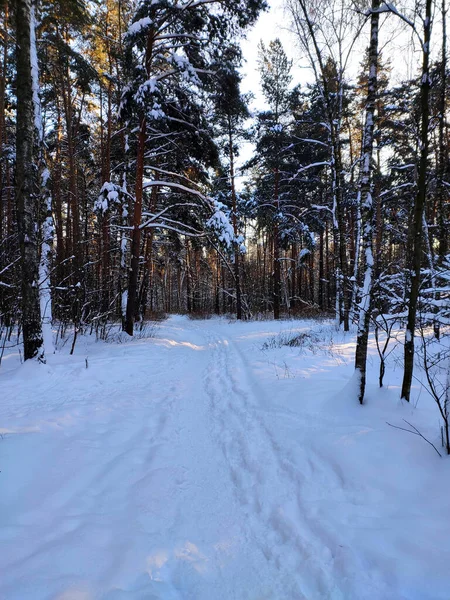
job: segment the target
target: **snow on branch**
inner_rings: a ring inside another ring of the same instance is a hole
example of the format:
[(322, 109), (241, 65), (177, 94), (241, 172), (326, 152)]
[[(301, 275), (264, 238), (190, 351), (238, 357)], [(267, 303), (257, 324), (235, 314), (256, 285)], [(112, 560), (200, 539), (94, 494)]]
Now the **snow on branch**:
[(128, 29), (124, 36), (126, 38), (130, 36), (136, 35), (149, 28), (153, 23), (152, 19), (149, 17), (146, 17), (139, 19), (131, 24)]
[(316, 144), (326, 147), (328, 147), (328, 144), (319, 140), (307, 138), (300, 138), (296, 136), (293, 136), (295, 139), (301, 142)]
[(412, 29), (417, 36), (424, 51), (428, 51), (427, 50), (426, 46), (413, 21), (412, 21), (402, 13), (395, 7), (393, 3), (386, 2), (381, 6), (377, 9), (369, 9), (365, 12), (363, 14), (368, 17), (372, 14), (391, 13), (395, 15), (399, 18), (405, 23), (412, 28)]
[(111, 182), (105, 182), (102, 187), (99, 195), (97, 199), (94, 204), (94, 211), (103, 215), (110, 209), (114, 206), (119, 205), (123, 202), (121, 198), (123, 193), (122, 187)]
[(320, 162), (313, 163), (309, 165), (308, 165), (297, 170), (297, 172), (290, 178), (290, 182), (291, 181), (297, 177), (302, 172), (315, 167), (324, 166), (330, 166), (330, 162), (328, 161), (322, 161)]
[(217, 238), (229, 248), (231, 248), (233, 243), (236, 242), (234, 231), (227, 214), (225, 213), (226, 208), (224, 204), (217, 200), (212, 199), (212, 206), (214, 211), (212, 215), (206, 223), (206, 227), (214, 232)]
[(410, 26), (415, 30), (415, 24), (403, 14), (398, 11), (394, 4), (390, 3), (385, 3), (377, 9), (368, 9), (364, 14), (368, 17), (373, 14), (389, 13), (389, 12), (394, 14)]

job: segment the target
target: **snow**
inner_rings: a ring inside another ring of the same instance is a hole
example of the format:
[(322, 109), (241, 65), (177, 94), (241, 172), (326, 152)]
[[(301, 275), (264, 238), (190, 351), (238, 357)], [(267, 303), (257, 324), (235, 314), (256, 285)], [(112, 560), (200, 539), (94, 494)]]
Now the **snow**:
[[(39, 264), (39, 283), (40, 291), (39, 295), (40, 305), (40, 311), (42, 322), (42, 328), (44, 356), (54, 351), (52, 336), (52, 304), (50, 287), (51, 259), (54, 227), (53, 229), (53, 220), (51, 216), (47, 216), (43, 223), (42, 229), (43, 239), (41, 249), (41, 256)], [(51, 210), (51, 198), (47, 196), (47, 215)]]
[[(384, 389), (375, 387), (378, 364), (372, 342), (369, 351), (367, 405), (357, 405), (353, 360), (355, 335), (337, 332), (331, 322), (295, 321), (230, 323), (225, 319), (195, 320), (176, 315), (155, 326), (154, 337), (131, 340), (115, 332), (108, 344), (80, 334), (73, 356), (68, 356), (72, 340), (70, 335), (43, 366), (31, 360), (20, 366), (17, 346), (7, 350), (1, 366), (0, 445), (0, 598), (10, 600), (323, 600), (447, 600), (450, 578), (449, 463), (419, 438), (386, 425), (402, 425), (404, 417), (437, 445), (439, 434), (436, 408), (416, 386), (411, 406), (398, 400), (401, 371), (397, 363), (401, 350), (390, 355)], [(298, 347), (280, 345), (297, 336)]]
[(242, 246), (244, 246), (240, 237), (236, 238), (232, 224), (230, 222), (229, 217), (226, 213), (227, 209), (225, 205), (214, 198), (210, 200), (213, 213), (206, 223), (206, 227), (214, 231), (218, 239), (228, 247), (230, 247), (235, 241), (240, 245), (242, 253)]
[(34, 114), (34, 123), (37, 134), (39, 143), (42, 143), (44, 136), (41, 109), (40, 96), (39, 73), (36, 40), (36, 25), (37, 27), (35, 6), (32, 2), (30, 9), (30, 54), (31, 70), (32, 90)]
[(139, 19), (134, 22), (129, 26), (128, 30), (125, 35), (126, 37), (138, 34), (152, 25), (153, 21), (150, 17), (145, 17), (140, 19)]
[(298, 254), (298, 260), (301, 262), (305, 257), (310, 255), (311, 253), (311, 251), (307, 248), (302, 248)]
[(94, 211), (95, 211), (103, 215), (110, 209), (115, 205), (119, 205), (121, 201), (121, 192), (124, 190), (121, 187), (111, 182), (104, 182), (100, 191), (100, 193), (97, 199), (94, 203)]

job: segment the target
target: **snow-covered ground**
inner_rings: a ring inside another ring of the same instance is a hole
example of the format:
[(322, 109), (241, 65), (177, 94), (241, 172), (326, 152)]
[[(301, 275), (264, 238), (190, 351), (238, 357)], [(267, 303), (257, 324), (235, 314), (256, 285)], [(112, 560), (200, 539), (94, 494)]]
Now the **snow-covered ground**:
[[(0, 371), (0, 600), (441, 600), (450, 598), (450, 464), (420, 438), (389, 427), (386, 421), (403, 427), (405, 418), (439, 444), (439, 423), (436, 407), (418, 388), (411, 406), (398, 401), (401, 368), (392, 354), (383, 391), (376, 388), (378, 363), (375, 350), (371, 348), (367, 405), (357, 406), (350, 381), (353, 370), (354, 336), (335, 332), (331, 324), (308, 321), (231, 323), (221, 318), (194, 322), (179, 316), (157, 325), (155, 338), (108, 344), (80, 337), (73, 356), (68, 355), (70, 342), (44, 366), (30, 362), (19, 366), (16, 353), (4, 358)], [(281, 338), (305, 332), (303, 347), (278, 346)]]

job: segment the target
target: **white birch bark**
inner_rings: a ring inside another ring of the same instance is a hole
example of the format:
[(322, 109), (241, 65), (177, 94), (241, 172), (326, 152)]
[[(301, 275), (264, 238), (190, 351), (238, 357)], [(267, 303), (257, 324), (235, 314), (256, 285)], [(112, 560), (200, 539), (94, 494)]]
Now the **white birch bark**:
[(54, 231), (52, 213), (52, 200), (48, 184), (50, 173), (45, 164), (44, 147), (44, 131), (40, 98), (39, 72), (36, 41), (36, 29), (37, 25), (36, 8), (36, 2), (32, 2), (30, 10), (30, 50), (31, 72), (34, 118), (35, 136), (38, 161), (38, 169), (40, 176), (38, 197), (43, 204), (41, 210), (45, 212), (45, 216), (41, 224), (41, 253), (39, 265), (39, 294), (41, 315), (44, 352), (46, 356), (54, 352), (52, 328), (52, 303), (50, 281), (53, 250), (53, 241)]
[(373, 156), (375, 111), (377, 88), (378, 50), (379, 16), (380, 0), (372, 0), (370, 13), (371, 17), (371, 25), (369, 55), (369, 70), (362, 153), (360, 168), (359, 187), (360, 205), (362, 224), (361, 230), (362, 242), (362, 256), (364, 268), (364, 278), (359, 307), (357, 342), (355, 357), (355, 373), (359, 381), (358, 399), (362, 405), (364, 397), (366, 378), (367, 351), (371, 312), (372, 305), (374, 260), (373, 255), (374, 210), (373, 191)]

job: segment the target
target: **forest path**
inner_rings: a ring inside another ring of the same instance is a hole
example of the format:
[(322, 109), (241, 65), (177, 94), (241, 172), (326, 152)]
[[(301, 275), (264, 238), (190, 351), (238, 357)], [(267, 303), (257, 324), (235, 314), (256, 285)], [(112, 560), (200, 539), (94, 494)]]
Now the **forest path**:
[[(60, 351), (44, 367), (31, 362), (6, 373), (0, 381), (3, 401), (0, 405), (0, 486), (0, 600), (389, 600), (442, 598), (429, 584), (432, 570), (441, 566), (446, 574), (448, 552), (442, 551), (449, 532), (443, 527), (439, 544), (427, 544), (437, 530), (434, 520), (417, 518), (419, 504), (404, 508), (413, 491), (426, 506), (430, 488), (442, 479), (428, 462), (419, 486), (414, 480), (402, 482), (402, 495), (396, 488), (411, 457), (387, 464), (384, 453), (391, 443), (390, 456), (400, 456), (402, 440), (395, 433), (385, 437), (385, 411), (379, 421), (373, 413), (365, 425), (369, 408), (349, 410), (329, 404), (352, 372), (345, 359), (346, 339), (339, 356), (314, 347), (311, 353), (288, 350), (262, 351), (263, 343), (291, 324), (259, 323), (229, 323), (220, 319), (193, 322), (183, 317), (172, 317), (157, 327), (156, 337), (117, 344), (94, 343), (88, 338), (79, 338), (74, 357)], [(391, 569), (394, 559), (407, 568), (406, 583)], [(296, 332), (310, 332), (314, 323), (296, 322)], [(433, 508), (437, 516), (448, 509), (438, 498)], [(414, 558), (422, 551), (429, 561)], [(369, 456), (375, 467), (367, 471)]]
[(287, 448), (280, 445), (269, 424), (274, 427), (276, 420), (269, 420), (264, 408), (265, 395), (252, 372), (246, 357), (236, 342), (223, 335), (211, 334), (208, 337), (212, 355), (204, 375), (205, 388), (211, 403), (213, 446), (219, 445), (224, 456), (233, 494), (238, 503), (242, 530), (248, 541), (243, 555), (259, 557), (258, 574), (253, 587), (255, 598), (277, 598), (281, 589), (287, 598), (302, 599), (324, 594), (332, 585), (323, 567), (323, 560), (314, 561), (317, 550), (321, 555), (327, 553), (320, 539), (312, 544), (310, 535), (303, 537), (300, 531), (311, 528), (305, 523), (301, 492), (304, 476), (292, 461)]

